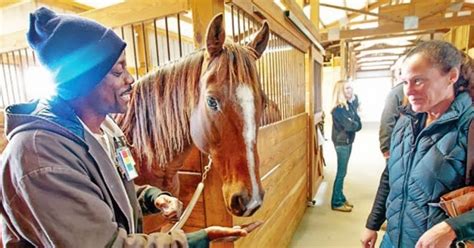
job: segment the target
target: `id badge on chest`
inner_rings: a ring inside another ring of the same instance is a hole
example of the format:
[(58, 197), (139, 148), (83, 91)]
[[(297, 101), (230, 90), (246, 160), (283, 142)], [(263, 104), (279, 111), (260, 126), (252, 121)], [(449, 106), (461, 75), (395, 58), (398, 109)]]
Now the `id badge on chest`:
[(135, 162), (129, 149), (125, 144), (124, 140), (124, 136), (119, 138), (114, 138), (116, 149), (116, 153), (117, 161), (119, 165), (121, 172), (129, 182), (138, 176), (137, 172), (135, 168)]

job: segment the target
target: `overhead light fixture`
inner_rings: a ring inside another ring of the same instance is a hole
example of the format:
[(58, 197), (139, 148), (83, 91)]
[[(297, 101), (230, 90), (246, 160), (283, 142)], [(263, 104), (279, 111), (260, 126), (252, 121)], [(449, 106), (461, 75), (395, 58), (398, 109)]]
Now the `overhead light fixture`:
[(291, 11), (287, 10), (285, 11), (284, 12), (285, 15), (306, 37), (317, 47), (319, 48), (323, 55), (325, 55), (325, 50), (324, 48), (311, 33), (300, 21)]

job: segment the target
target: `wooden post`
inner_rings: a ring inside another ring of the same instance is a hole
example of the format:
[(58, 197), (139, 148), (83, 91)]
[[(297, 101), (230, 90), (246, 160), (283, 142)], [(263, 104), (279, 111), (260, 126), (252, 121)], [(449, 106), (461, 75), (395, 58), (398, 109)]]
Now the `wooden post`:
[(191, 5), (193, 17), (194, 39), (194, 43), (196, 48), (200, 48), (204, 46), (205, 42), (205, 37), (208, 25), (214, 16), (220, 13), (224, 13), (224, 0), (191, 0)]
[(347, 44), (345, 40), (341, 40), (340, 43), (340, 77), (342, 80), (347, 79), (348, 73), (347, 62), (348, 58), (347, 49)]
[(314, 90), (315, 86), (314, 77), (314, 62), (312, 54), (317, 50), (312, 45), (308, 53), (305, 54), (306, 88), (306, 100), (305, 109), (308, 116), (307, 128), (308, 128), (307, 136), (308, 140), (307, 151), (307, 179), (308, 177), (307, 185), (308, 183), (307, 192), (307, 200), (311, 202), (314, 195), (313, 188), (313, 182), (315, 181), (313, 170), (315, 169), (314, 156), (314, 149), (315, 143), (314, 134), (315, 136), (314, 129)]
[(319, 30), (319, 22), (320, 18), (319, 11), (319, 0), (310, 0), (310, 20), (317, 29)]

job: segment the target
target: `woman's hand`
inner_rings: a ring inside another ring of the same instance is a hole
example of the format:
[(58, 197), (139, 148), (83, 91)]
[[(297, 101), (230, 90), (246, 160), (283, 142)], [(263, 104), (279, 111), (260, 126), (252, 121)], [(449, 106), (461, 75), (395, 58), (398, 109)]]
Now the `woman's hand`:
[(443, 221), (443, 222), (439, 223), (428, 230), (421, 236), (417, 243), (415, 247), (417, 248), (440, 247), (449, 247), (453, 241), (457, 237), (453, 229), (447, 223)]
[(362, 234), (361, 239), (362, 247), (367, 248), (374, 248), (377, 238), (377, 231), (371, 230), (367, 228), (366, 228)]

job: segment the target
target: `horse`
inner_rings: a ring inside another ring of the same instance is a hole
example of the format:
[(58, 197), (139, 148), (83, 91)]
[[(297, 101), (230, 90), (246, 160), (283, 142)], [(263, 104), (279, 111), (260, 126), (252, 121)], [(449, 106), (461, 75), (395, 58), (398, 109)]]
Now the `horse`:
[(132, 95), (127, 112), (117, 120), (132, 148), (139, 172), (138, 183), (147, 183), (175, 193), (179, 191), (179, 185), (177, 172), (193, 146), (211, 157), (213, 170), (217, 170), (223, 182), (222, 191), (227, 211), (236, 216), (250, 216), (261, 206), (264, 195), (259, 172), (259, 160), (257, 148), (257, 133), (265, 102), (256, 67), (256, 60), (261, 57), (268, 43), (269, 37), (269, 26), (265, 21), (253, 39), (246, 45), (240, 45), (226, 39), (222, 13), (214, 17), (207, 30), (205, 47), (147, 74), (133, 85)]

